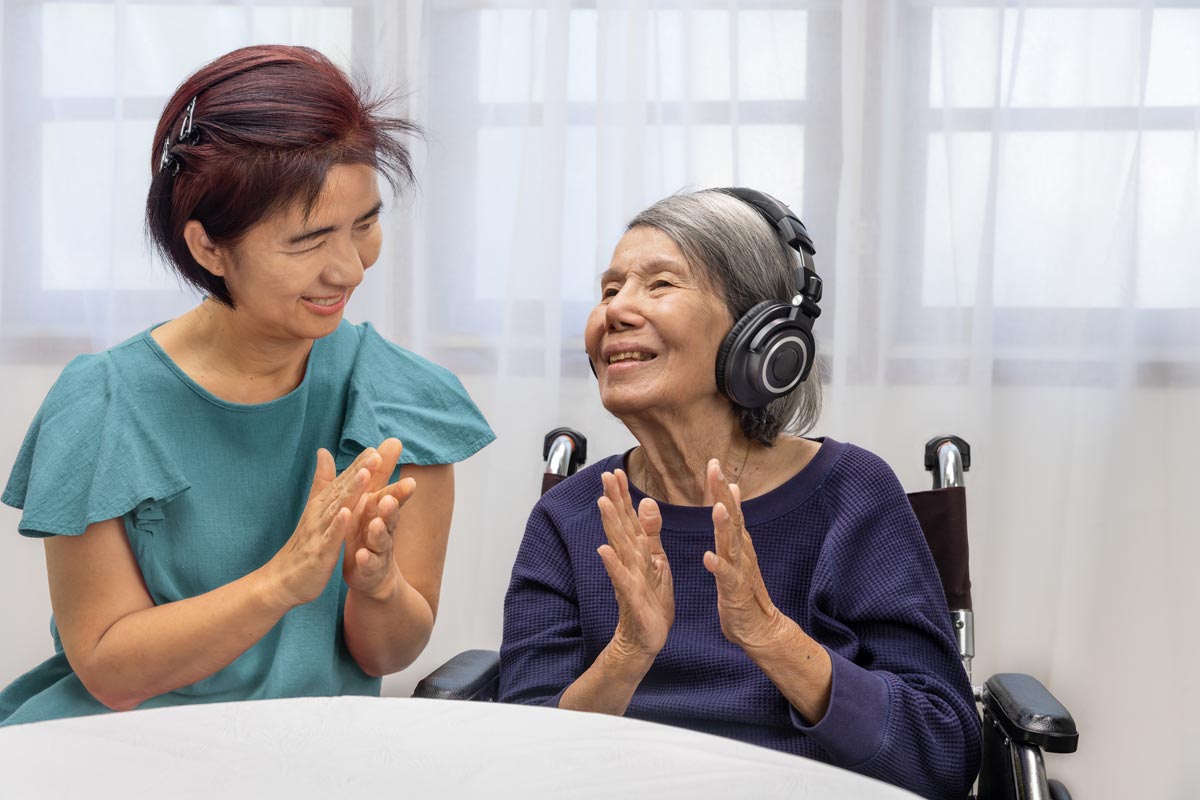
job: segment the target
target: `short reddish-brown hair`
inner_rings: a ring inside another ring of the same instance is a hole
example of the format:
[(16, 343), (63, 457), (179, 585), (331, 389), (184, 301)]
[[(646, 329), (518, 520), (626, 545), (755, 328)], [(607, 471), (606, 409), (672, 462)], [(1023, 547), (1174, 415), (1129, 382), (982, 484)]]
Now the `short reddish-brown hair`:
[[(413, 179), (410, 155), (403, 138), (421, 131), (412, 121), (381, 114), (390, 97), (372, 97), (367, 88), (353, 84), (345, 73), (319, 52), (305, 47), (273, 45), (245, 47), (217, 58), (187, 78), (166, 105), (157, 126), (151, 154), (152, 179), (146, 203), (146, 221), (151, 242), (182, 277), (208, 295), (232, 308), (235, 304), (224, 282), (195, 261), (183, 236), (187, 221), (197, 219), (215, 244), (236, 245), (251, 227), (270, 215), (302, 202), (307, 213), (316, 200), (332, 165), (363, 164), (378, 170), (396, 192)], [(178, 140), (191, 99), (195, 98), (192, 137)], [(162, 166), (164, 142), (168, 145), (166, 167)]]

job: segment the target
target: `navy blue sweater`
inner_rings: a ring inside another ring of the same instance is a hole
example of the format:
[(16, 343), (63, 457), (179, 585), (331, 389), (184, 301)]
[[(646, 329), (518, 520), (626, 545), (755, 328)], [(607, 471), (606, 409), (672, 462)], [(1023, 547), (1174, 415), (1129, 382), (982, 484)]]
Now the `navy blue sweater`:
[[(831, 703), (823, 719), (810, 726), (746, 654), (721, 634), (714, 580), (701, 563), (704, 551), (715, 547), (710, 508), (659, 504), (663, 519), (662, 540), (674, 580), (676, 616), (666, 644), (633, 697), (625, 715), (730, 737), (835, 764), (934, 798), (964, 798), (980, 764), (980, 726), (968, 681), (957, 653), (939, 578), (918, 523), (894, 473), (881, 459), (858, 447), (826, 439), (811, 463), (776, 490), (743, 503), (743, 512), (767, 588), (775, 605), (829, 651), (833, 667)], [(614, 591), (595, 549), (606, 541), (596, 501), (602, 493), (600, 473), (625, 466), (620, 454), (594, 464), (545, 494), (532, 511), (506, 596), (499, 696), (505, 702), (556, 705), (563, 691), (590, 665), (610, 640), (619, 616)], [(635, 508), (645, 494), (630, 486)]]

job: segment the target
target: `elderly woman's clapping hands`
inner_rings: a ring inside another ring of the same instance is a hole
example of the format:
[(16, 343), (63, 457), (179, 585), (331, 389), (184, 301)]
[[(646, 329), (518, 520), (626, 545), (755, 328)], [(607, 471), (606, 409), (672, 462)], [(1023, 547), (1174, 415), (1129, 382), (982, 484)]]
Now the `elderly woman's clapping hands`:
[[(660, 537), (662, 522), (656, 502), (644, 497), (635, 513), (625, 471), (602, 474), (604, 496), (597, 500), (608, 543), (597, 549), (614, 588), (620, 614), (612, 643), (622, 652), (653, 657), (662, 649), (674, 619), (674, 595), (670, 568)], [(704, 565), (715, 578), (718, 597), (717, 611), (726, 639), (744, 648), (768, 646), (781, 632), (781, 616), (770, 597), (760, 572), (754, 546), (743, 520), (739, 486), (727, 482), (719, 460), (710, 459), (706, 471), (706, 498), (712, 502), (715, 548), (704, 555)]]
[(713, 500), (713, 519), (716, 550), (704, 553), (704, 565), (715, 577), (718, 595), (718, 609), (722, 631), (728, 640), (744, 648), (766, 646), (779, 637), (781, 616), (770, 597), (759, 569), (756, 552), (742, 515), (740, 489), (736, 484), (727, 483), (718, 459), (711, 459), (707, 465), (706, 486)]
[(662, 649), (674, 619), (674, 592), (670, 568), (659, 537), (661, 522), (657, 504), (651, 498), (643, 498), (635, 514), (632, 504), (627, 475), (621, 470), (601, 476), (605, 494), (598, 503), (608, 543), (599, 547), (598, 552), (614, 587), (619, 609), (619, 617), (612, 646), (626, 653), (653, 657)]

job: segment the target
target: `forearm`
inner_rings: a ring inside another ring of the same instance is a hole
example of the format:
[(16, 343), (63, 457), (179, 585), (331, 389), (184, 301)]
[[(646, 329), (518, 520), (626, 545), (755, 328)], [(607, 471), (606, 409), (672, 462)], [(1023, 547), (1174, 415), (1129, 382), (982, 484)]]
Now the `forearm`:
[(434, 614), (428, 601), (419, 591), (406, 582), (400, 581), (395, 588), (374, 597), (354, 590), (348, 592), (343, 616), (344, 636), (349, 651), (359, 665), (367, 674), (378, 677), (399, 671), (412, 663), (423, 650), (430, 638), (434, 622)]
[(626, 648), (614, 637), (586, 671), (565, 690), (559, 701), (558, 707), (563, 709), (598, 712), (621, 716), (626, 711), (635, 691), (653, 664), (654, 656), (633, 652)]
[(198, 596), (133, 612), (117, 620), (86, 654), (68, 653), (73, 667), (90, 693), (113, 710), (130, 710), (151, 698), (195, 683), (218, 672), (259, 641), (289, 609), (269, 589), (259, 570), (238, 580)]
[(829, 706), (832, 686), (832, 665), (828, 652), (792, 620), (776, 610), (772, 625), (772, 634), (764, 639), (761, 644), (743, 645), (743, 650), (780, 690), (789, 703), (811, 724), (815, 724), (823, 718)]

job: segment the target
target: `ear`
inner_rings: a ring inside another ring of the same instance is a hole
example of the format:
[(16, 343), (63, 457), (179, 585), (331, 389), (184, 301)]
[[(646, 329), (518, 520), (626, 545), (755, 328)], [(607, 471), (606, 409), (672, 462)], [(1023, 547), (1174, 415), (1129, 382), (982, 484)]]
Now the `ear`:
[(198, 220), (189, 220), (185, 225), (183, 233), (185, 241), (195, 261), (213, 275), (219, 277), (225, 277), (228, 265), (225, 251), (217, 246), (209, 237), (205, 231), (203, 226)]

